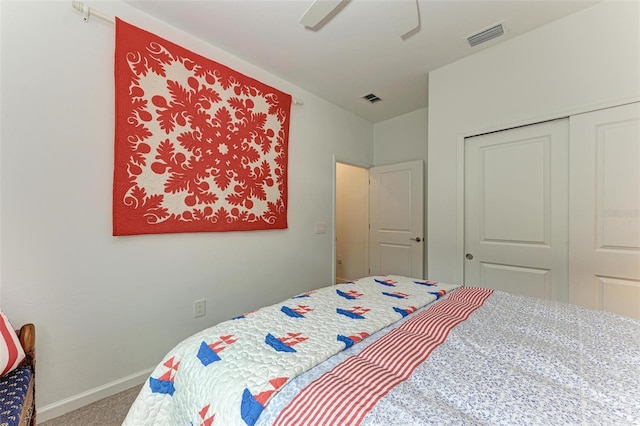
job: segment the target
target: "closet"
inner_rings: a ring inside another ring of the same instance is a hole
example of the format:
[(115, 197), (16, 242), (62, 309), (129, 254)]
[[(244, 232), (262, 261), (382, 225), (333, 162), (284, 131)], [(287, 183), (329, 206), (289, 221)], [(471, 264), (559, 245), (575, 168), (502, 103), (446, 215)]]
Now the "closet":
[(465, 283), (549, 299), (569, 302), (595, 309), (601, 309), (640, 319), (640, 102), (575, 115), (566, 118), (473, 137), (465, 139)]

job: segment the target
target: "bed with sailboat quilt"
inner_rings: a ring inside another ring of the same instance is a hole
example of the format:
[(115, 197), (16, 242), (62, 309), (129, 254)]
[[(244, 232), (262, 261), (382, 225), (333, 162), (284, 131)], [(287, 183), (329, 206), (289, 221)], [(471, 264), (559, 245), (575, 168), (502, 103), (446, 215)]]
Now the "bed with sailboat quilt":
[(174, 347), (154, 369), (128, 413), (124, 425), (284, 425), (523, 425), (528, 424), (561, 425), (573, 424), (640, 425), (640, 321), (566, 304), (496, 291), (399, 276), (372, 276), (299, 294), (283, 302), (239, 316), (192, 335)]

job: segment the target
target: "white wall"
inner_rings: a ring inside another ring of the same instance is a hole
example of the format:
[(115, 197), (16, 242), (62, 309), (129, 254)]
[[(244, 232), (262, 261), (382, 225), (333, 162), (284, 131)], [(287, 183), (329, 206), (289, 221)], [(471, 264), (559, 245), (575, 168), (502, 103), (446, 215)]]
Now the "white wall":
[[(304, 106), (292, 106), (289, 148), (289, 229), (277, 231), (151, 235), (113, 238), (111, 234), (111, 201), (113, 157), (114, 101), (113, 64), (114, 26), (94, 18), (85, 24), (80, 13), (71, 8), (71, 2), (1, 2), (1, 193), (1, 307), (15, 323), (34, 322), (37, 328), (37, 397), (41, 421), (143, 381), (149, 371), (173, 345), (194, 332), (238, 314), (332, 282), (333, 155), (337, 155), (364, 164), (372, 164), (372, 124), (224, 52), (137, 11), (121, 1), (86, 2), (106, 15), (117, 16), (304, 100)], [(207, 299), (207, 316), (193, 319), (193, 300)], [(327, 222), (326, 234), (314, 235), (314, 222)]]
[(427, 170), (428, 180), (428, 267), (430, 279), (460, 283), (463, 278), (463, 141), (465, 136), (556, 118), (640, 99), (640, 2), (605, 1), (575, 14), (490, 48), (430, 73), (429, 78), (429, 158)]
[[(424, 108), (385, 121), (374, 124), (374, 165), (379, 166), (417, 160), (423, 160), (425, 167), (427, 163), (428, 109)], [(424, 174), (425, 181), (424, 186), (425, 191), (424, 198), (425, 203), (424, 208), (425, 215), (428, 215), (429, 207), (427, 203), (427, 173)], [(427, 267), (428, 251), (425, 245), (424, 256), (424, 277), (430, 277)], [(425, 244), (428, 237), (425, 216), (425, 235), (423, 237)]]
[(428, 108), (424, 108), (374, 124), (374, 165), (378, 166), (404, 162), (418, 160), (422, 160), (427, 161), (427, 134)]
[(369, 203), (368, 193), (369, 185), (369, 174), (368, 169), (347, 164), (336, 163), (336, 251), (336, 282), (356, 279), (368, 275), (368, 243)]

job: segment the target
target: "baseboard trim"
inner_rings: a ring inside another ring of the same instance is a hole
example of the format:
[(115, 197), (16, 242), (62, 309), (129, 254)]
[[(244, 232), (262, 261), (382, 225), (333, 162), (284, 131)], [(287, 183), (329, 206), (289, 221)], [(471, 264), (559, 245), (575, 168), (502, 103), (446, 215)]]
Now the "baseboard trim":
[(37, 412), (37, 419), (38, 423), (44, 422), (68, 413), (102, 399), (113, 395), (144, 383), (154, 369), (150, 368), (95, 388), (90, 390), (42, 407), (38, 407)]

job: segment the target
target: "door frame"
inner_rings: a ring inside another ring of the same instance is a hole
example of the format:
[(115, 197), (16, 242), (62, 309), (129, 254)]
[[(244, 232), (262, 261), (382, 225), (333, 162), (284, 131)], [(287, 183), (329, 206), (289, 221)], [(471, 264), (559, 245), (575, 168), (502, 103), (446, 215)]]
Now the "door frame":
[[(336, 258), (337, 254), (336, 239), (336, 211), (337, 205), (336, 201), (337, 193), (337, 164), (339, 163), (368, 170), (374, 166), (368, 165), (339, 155), (333, 154), (333, 177), (332, 196), (333, 200), (332, 217), (332, 264), (331, 269), (332, 273), (331, 284), (336, 285)], [(367, 270), (369, 263), (369, 232), (367, 232), (365, 238), (366, 238), (365, 251), (365, 257), (367, 264)], [(369, 196), (369, 189), (367, 185), (367, 200)], [(369, 208), (367, 204), (367, 210)]]

